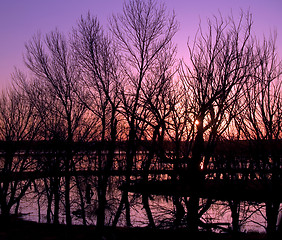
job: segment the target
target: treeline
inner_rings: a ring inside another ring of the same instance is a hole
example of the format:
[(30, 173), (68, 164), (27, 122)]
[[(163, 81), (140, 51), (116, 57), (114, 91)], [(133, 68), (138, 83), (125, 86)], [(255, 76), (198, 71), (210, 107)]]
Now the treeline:
[[(124, 3), (123, 12), (110, 17), (109, 28), (104, 28), (96, 17), (89, 14), (81, 17), (70, 33), (64, 34), (57, 29), (47, 34), (36, 34), (25, 44), (24, 62), (27, 69), (14, 71), (12, 86), (1, 93), (0, 101), (0, 141), (8, 143), (1, 157), (1, 172), (30, 170), (37, 167), (28, 162), (28, 150), (20, 157), (14, 158), (15, 151), (12, 142), (27, 142), (42, 141), (67, 144), (65, 154), (56, 159), (45, 159), (45, 164), (54, 170), (60, 169), (65, 171), (63, 200), (57, 189), (61, 179), (49, 179), (48, 198), (55, 211), (53, 222), (58, 222), (58, 208), (60, 200), (64, 202), (66, 221), (69, 226), (72, 222), (70, 208), (70, 171), (76, 167), (71, 146), (76, 142), (101, 142), (100, 152), (107, 150), (107, 155), (100, 167), (104, 174), (99, 177), (97, 191), (99, 204), (97, 218), (97, 226), (104, 226), (107, 187), (118, 142), (125, 142), (127, 172), (125, 178), (125, 185), (130, 183), (131, 171), (138, 144), (146, 142), (147, 155), (142, 165), (144, 170), (149, 169), (153, 158), (164, 154), (163, 145), (169, 141), (173, 147), (173, 160), (188, 159), (192, 174), (190, 178), (197, 178), (203, 155), (210, 156), (220, 140), (273, 141), (281, 140), (282, 116), (281, 81), (281, 66), (276, 47), (276, 33), (267, 38), (260, 40), (252, 33), (252, 15), (248, 12), (242, 12), (238, 18), (231, 15), (226, 17), (220, 15), (209, 19), (205, 25), (200, 24), (196, 36), (187, 43), (188, 61), (176, 59), (177, 49), (173, 39), (179, 27), (175, 14), (167, 10), (165, 6), (155, 1), (130, 0)], [(20, 182), (14, 183), (0, 183), (1, 214), (8, 214), (12, 206), (18, 202), (30, 184)], [(128, 200), (128, 192), (124, 190), (113, 226), (117, 223), (121, 212), (125, 207), (127, 225), (130, 225), (130, 204)], [(191, 199), (191, 217), (188, 223), (193, 227), (197, 222), (193, 216), (193, 199)], [(143, 201), (149, 217), (148, 196), (144, 196)], [(6, 194), (13, 189), (17, 189), (17, 194)], [(204, 161), (204, 168), (209, 163)], [(84, 208), (82, 200), (80, 209)]]

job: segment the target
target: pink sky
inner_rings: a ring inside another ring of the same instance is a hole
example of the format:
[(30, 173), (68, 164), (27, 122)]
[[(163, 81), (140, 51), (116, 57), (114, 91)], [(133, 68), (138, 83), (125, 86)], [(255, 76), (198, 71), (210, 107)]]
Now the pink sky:
[[(121, 12), (123, 1), (113, 0), (0, 0), (0, 89), (8, 85), (11, 80), (11, 74), (14, 70), (14, 66), (24, 70), (23, 59), (24, 45), (33, 35), (39, 31), (44, 34), (56, 28), (66, 33), (70, 32), (79, 17), (90, 11), (93, 15), (97, 15), (101, 23), (105, 28), (107, 25), (107, 19), (114, 13)], [(197, 0), (193, 1), (185, 0), (163, 0), (167, 7), (168, 11), (174, 10), (180, 25), (180, 29), (174, 40), (178, 47), (178, 57), (181, 58), (186, 56), (186, 45), (189, 35), (192, 39), (199, 23), (200, 18), (204, 24), (207, 18), (212, 16), (220, 11), (223, 16), (227, 16), (232, 11), (235, 16), (239, 13), (241, 9), (245, 11), (249, 9), (253, 13), (254, 26), (253, 30), (258, 37), (262, 37), (264, 33), (267, 37), (270, 31), (277, 30), (278, 35), (277, 44), (280, 57), (282, 59), (282, 0)]]

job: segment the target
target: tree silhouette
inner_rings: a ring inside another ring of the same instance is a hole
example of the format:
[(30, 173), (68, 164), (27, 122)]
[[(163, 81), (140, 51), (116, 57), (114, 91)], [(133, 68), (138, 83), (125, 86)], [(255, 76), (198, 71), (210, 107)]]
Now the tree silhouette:
[(38, 81), (39, 86), (41, 81), (51, 97), (55, 99), (56, 103), (53, 115), (56, 119), (62, 119), (63, 123), (60, 127), (62, 128), (62, 137), (66, 144), (66, 155), (64, 160), (65, 180), (65, 199), (66, 221), (68, 225), (71, 225), (70, 200), (70, 170), (73, 166), (73, 155), (72, 148), (74, 137), (84, 113), (86, 112), (86, 107), (80, 103), (76, 93), (79, 92), (80, 72), (75, 61), (67, 41), (63, 35), (57, 30), (47, 35), (43, 41), (40, 35), (34, 36), (32, 40), (26, 44), (26, 48), (25, 61), (26, 65), (36, 78), (34, 81)]
[[(139, 122), (139, 114), (143, 111), (140, 100), (142, 99), (142, 92), (151, 80), (151, 74), (155, 68), (159, 66), (159, 61), (165, 59), (160, 57), (168, 51), (173, 37), (177, 30), (178, 26), (174, 15), (170, 16), (166, 13), (164, 5), (159, 5), (154, 1), (142, 2), (144, 1), (136, 0), (124, 4), (123, 15), (114, 15), (110, 22), (110, 27), (119, 51), (119, 55), (121, 63), (120, 65), (124, 80), (121, 91), (121, 98), (123, 106), (123, 114), (128, 125), (128, 134), (126, 156), (127, 165), (126, 184), (129, 185), (131, 171), (136, 150), (135, 140), (137, 139), (137, 133)], [(130, 216), (130, 208), (128, 200), (128, 191), (124, 190), (121, 202), (114, 221), (114, 226), (117, 222), (124, 204), (125, 204), (127, 225), (131, 225)]]
[[(252, 16), (249, 12), (241, 13), (238, 19), (231, 15), (225, 18), (220, 14), (208, 20), (206, 27), (200, 24), (194, 40), (188, 42), (188, 61), (176, 62), (176, 47), (172, 40), (178, 29), (175, 13), (168, 13), (165, 6), (153, 0), (131, 0), (124, 3), (122, 13), (111, 16), (109, 29), (103, 29), (97, 18), (88, 13), (80, 18), (68, 38), (57, 30), (45, 35), (36, 34), (26, 45), (24, 59), (28, 72), (28, 76), (16, 69), (12, 88), (0, 95), (0, 170), (1, 174), (0, 195), (1, 215), (9, 215), (13, 206), (18, 211), (21, 200), (32, 183), (37, 196), (38, 206), (47, 199), (47, 222), (58, 224), (61, 213), (65, 213), (67, 226), (72, 224), (71, 210), (76, 217), (81, 218), (84, 225), (96, 220), (97, 229), (100, 233), (108, 223), (115, 227), (125, 209), (125, 225), (131, 226), (132, 201), (142, 204), (150, 227), (157, 228), (163, 213), (153, 215), (150, 194), (156, 192), (163, 193), (172, 205), (170, 224), (175, 228), (185, 225), (190, 232), (217, 227), (211, 220), (203, 220), (204, 215), (219, 198), (227, 199), (224, 210), (231, 211), (233, 233), (239, 233), (242, 221), (247, 221), (249, 216), (242, 216), (248, 211), (242, 201), (229, 192), (225, 195), (221, 193), (226, 187), (237, 188), (245, 184), (253, 191), (252, 184), (267, 188), (272, 194), (281, 184), (281, 87), (281, 63), (277, 56), (275, 34), (271, 38), (260, 43), (252, 33)], [(270, 196), (265, 203), (267, 225), (266, 230), (271, 235), (276, 231), (280, 202)], [(254, 210), (260, 212), (264, 204)], [(131, 195), (130, 190), (141, 193)]]
[[(189, 164), (190, 170), (189, 181), (195, 183), (195, 189), (199, 188), (202, 180), (200, 165), (204, 155), (205, 159), (203, 166), (204, 170), (216, 143), (221, 135), (228, 127), (232, 120), (237, 114), (237, 110), (234, 106), (242, 94), (244, 83), (250, 80), (252, 64), (253, 60), (251, 34), (252, 19), (250, 13), (244, 14), (242, 13), (237, 23), (231, 15), (226, 21), (221, 16), (208, 20), (207, 35), (203, 31), (201, 25), (193, 43), (188, 45), (190, 61), (186, 64), (182, 62), (180, 74), (185, 89), (188, 93), (188, 97), (192, 98), (191, 102), (192, 104), (191, 108), (193, 113), (197, 131), (194, 141), (191, 160)], [(189, 203), (188, 224), (193, 232), (197, 229), (198, 209), (197, 205), (198, 200), (191, 197), (189, 201), (194, 201), (193, 205)], [(204, 144), (205, 139), (207, 143), (206, 147)]]
[[(35, 169), (35, 163), (30, 159), (29, 154), (30, 148), (28, 143), (36, 139), (41, 122), (39, 118), (34, 114), (33, 107), (28, 100), (24, 92), (10, 88), (6, 93), (2, 93), (0, 100), (0, 136), (2, 148), (1, 151), (0, 167), (1, 171), (0, 198), (1, 214), (6, 216), (9, 215), (12, 207), (17, 204), (15, 212), (17, 212), (20, 202), (20, 201), (25, 194), (31, 184), (31, 179), (22, 181), (19, 174), (21, 174), (26, 171), (31, 171)], [(15, 175), (14, 179), (10, 178)]]
[[(278, 172), (277, 170), (280, 163), (280, 146), (279, 141), (281, 138), (281, 121), (282, 117), (281, 106), (281, 62), (277, 59), (276, 52), (276, 37), (275, 34), (268, 40), (265, 39), (261, 45), (258, 41), (254, 52), (256, 64), (252, 72), (252, 77), (254, 80), (250, 83), (246, 82), (244, 87), (245, 89), (244, 94), (240, 100), (244, 108), (235, 120), (238, 133), (243, 139), (247, 139), (249, 141), (252, 154), (257, 165), (262, 161), (265, 166), (269, 164), (269, 157), (271, 157), (272, 163), (272, 169), (271, 184), (273, 188), (276, 188), (279, 181)], [(278, 201), (270, 201), (266, 202), (267, 232), (272, 235), (276, 230), (276, 225), (280, 204)], [(265, 182), (269, 182), (269, 179), (266, 175), (261, 177)], [(267, 166), (263, 169), (266, 170)]]
[[(74, 53), (81, 68), (84, 73), (83, 78), (83, 83), (86, 92), (85, 97), (80, 96), (83, 103), (86, 107), (99, 121), (101, 128), (100, 133), (98, 138), (100, 142), (99, 153), (99, 172), (100, 172), (97, 189), (98, 195), (97, 227), (100, 228), (104, 227), (105, 221), (105, 210), (107, 202), (106, 195), (110, 173), (113, 163), (116, 148), (118, 113), (118, 109), (120, 104), (119, 93), (120, 78), (117, 58), (115, 54), (114, 46), (109, 37), (105, 35), (98, 22), (97, 18), (93, 17), (89, 13), (85, 18), (81, 17), (77, 29), (74, 30), (73, 39), (73, 44)], [(103, 156), (106, 152), (106, 161)]]

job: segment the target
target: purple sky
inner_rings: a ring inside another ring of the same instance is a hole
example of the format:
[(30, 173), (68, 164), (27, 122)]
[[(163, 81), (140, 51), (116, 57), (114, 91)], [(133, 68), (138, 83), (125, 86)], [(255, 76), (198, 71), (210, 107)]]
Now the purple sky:
[[(6, 86), (11, 80), (10, 74), (14, 71), (15, 66), (21, 69), (24, 68), (22, 57), (24, 50), (24, 45), (33, 35), (39, 31), (44, 34), (56, 28), (66, 33), (68, 33), (76, 23), (79, 17), (90, 11), (93, 15), (97, 15), (101, 23), (106, 27), (108, 18), (114, 13), (121, 12), (123, 1), (113, 0), (0, 0), (0, 89)], [(280, 58), (282, 58), (282, 0), (196, 0), (192, 1), (188, 0), (164, 0), (168, 10), (174, 10), (180, 25), (180, 29), (174, 40), (178, 46), (178, 57), (181, 58), (185, 56), (186, 52), (186, 43), (189, 36), (193, 37), (195, 33), (200, 19), (205, 23), (206, 18), (218, 13), (219, 10), (223, 16), (227, 16), (232, 10), (235, 17), (239, 13), (241, 9), (245, 11), (249, 9), (253, 13), (254, 27), (254, 32), (260, 37), (269, 35), (270, 30), (277, 30), (278, 36), (277, 42)]]

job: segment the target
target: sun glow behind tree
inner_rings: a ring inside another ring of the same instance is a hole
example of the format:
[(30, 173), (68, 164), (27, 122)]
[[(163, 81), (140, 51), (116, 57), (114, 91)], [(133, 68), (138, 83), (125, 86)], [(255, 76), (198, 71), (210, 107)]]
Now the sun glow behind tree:
[[(19, 71), (14, 74), (14, 84), (8, 95), (3, 92), (0, 104), (0, 135), (3, 141), (29, 141), (34, 136), (39, 140), (67, 146), (63, 160), (46, 161), (46, 168), (56, 171), (55, 164), (67, 173), (64, 178), (55, 177), (46, 179), (46, 187), (51, 189), (48, 205), (50, 222), (51, 206), (54, 206), (54, 222), (58, 223), (58, 204), (63, 200), (66, 214), (67, 224), (71, 225), (70, 200), (70, 171), (76, 172), (77, 163), (73, 157), (73, 144), (95, 142), (97, 146), (99, 171), (105, 174), (99, 175), (97, 186), (98, 195), (97, 226), (104, 227), (107, 200), (106, 196), (116, 148), (122, 147), (125, 154), (125, 177), (121, 180), (126, 187), (130, 187), (132, 171), (137, 152), (142, 148), (147, 155), (140, 164), (144, 171), (141, 181), (148, 182), (150, 168), (155, 160), (173, 162), (176, 173), (182, 163), (188, 165), (189, 174), (180, 177), (182, 181), (193, 182), (196, 190), (203, 180), (203, 175), (218, 143), (224, 139), (265, 140), (281, 140), (282, 119), (281, 92), (281, 62), (277, 57), (275, 37), (259, 43), (252, 32), (252, 14), (242, 12), (238, 20), (231, 15), (225, 18), (220, 14), (208, 20), (205, 28), (201, 24), (193, 42), (188, 43), (188, 62), (176, 60), (176, 48), (173, 39), (179, 27), (174, 13), (170, 13), (164, 6), (156, 1), (135, 1), (126, 2), (122, 13), (113, 16), (110, 21), (110, 29), (103, 29), (96, 17), (89, 14), (81, 17), (70, 35), (65, 35), (57, 30), (44, 35), (36, 35), (26, 44), (25, 61), (29, 74), (26, 76)], [(116, 226), (124, 208), (127, 226), (131, 226), (129, 194), (125, 189), (112, 222)], [(199, 197), (191, 198), (188, 220), (192, 231), (197, 229)], [(141, 198), (150, 224), (154, 225), (149, 206), (149, 195), (144, 193)], [(84, 213), (83, 185), (76, 176), (76, 186), (80, 196), (80, 207)], [(4, 166), (10, 159), (4, 158)], [(64, 186), (59, 182), (64, 179)]]

